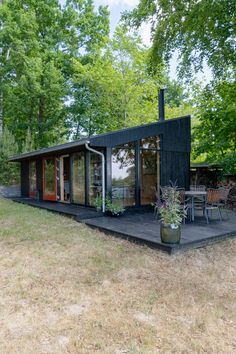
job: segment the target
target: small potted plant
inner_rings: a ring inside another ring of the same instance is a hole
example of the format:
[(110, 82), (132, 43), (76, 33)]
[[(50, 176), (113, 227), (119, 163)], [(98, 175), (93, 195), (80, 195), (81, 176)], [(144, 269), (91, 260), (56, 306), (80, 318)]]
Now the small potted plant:
[[(113, 203), (112, 198), (109, 198), (111, 197), (106, 196), (105, 203), (105, 214), (109, 216), (120, 216), (124, 214), (125, 209), (123, 206), (123, 204), (120, 197), (118, 196), (117, 195)], [(102, 198), (101, 196), (97, 196), (95, 200), (95, 207), (98, 212), (101, 211), (102, 207)]]
[(179, 243), (181, 235), (181, 224), (182, 220), (186, 217), (186, 213), (185, 209), (181, 207), (180, 197), (180, 193), (178, 191), (176, 186), (166, 187), (161, 189), (162, 195), (161, 201), (159, 206), (160, 220), (160, 233), (161, 239), (163, 243)]
[(125, 208), (124, 209), (123, 204), (120, 199), (120, 198), (117, 197), (114, 203), (110, 197), (106, 197), (106, 203), (105, 201), (106, 209), (106, 215), (113, 216), (120, 216), (124, 214)]

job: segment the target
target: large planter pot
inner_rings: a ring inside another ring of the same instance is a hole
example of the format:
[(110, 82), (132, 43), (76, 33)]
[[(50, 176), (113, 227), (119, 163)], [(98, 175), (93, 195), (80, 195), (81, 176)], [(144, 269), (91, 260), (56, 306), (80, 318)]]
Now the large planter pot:
[(119, 217), (123, 215), (124, 213), (125, 212), (114, 213), (110, 211), (106, 210), (108, 211), (105, 211), (105, 215), (115, 217)]
[(181, 226), (169, 225), (165, 225), (161, 223), (160, 228), (161, 241), (164, 243), (175, 244), (180, 242), (181, 234)]

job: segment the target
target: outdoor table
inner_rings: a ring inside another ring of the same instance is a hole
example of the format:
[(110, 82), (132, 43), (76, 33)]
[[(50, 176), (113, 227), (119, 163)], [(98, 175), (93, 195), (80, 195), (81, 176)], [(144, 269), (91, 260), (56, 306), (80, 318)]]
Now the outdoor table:
[(185, 196), (187, 196), (191, 198), (191, 204), (192, 214), (191, 212), (192, 221), (194, 221), (194, 198), (196, 197), (203, 196), (205, 198), (207, 194), (207, 192), (205, 191), (194, 191), (190, 190), (192, 191), (185, 191)]

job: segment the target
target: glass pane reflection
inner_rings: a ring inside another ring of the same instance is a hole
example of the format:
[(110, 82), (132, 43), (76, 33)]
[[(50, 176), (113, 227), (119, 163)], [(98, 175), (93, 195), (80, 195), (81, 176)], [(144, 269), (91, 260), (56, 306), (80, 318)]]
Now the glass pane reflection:
[(37, 186), (36, 183), (36, 161), (31, 161), (29, 165), (29, 172), (30, 188), (30, 197), (34, 198), (35, 197), (36, 197)]
[(153, 203), (151, 202), (155, 202), (157, 197), (156, 194), (159, 189), (159, 152), (155, 150), (141, 150), (141, 205), (147, 205)]
[(135, 149), (113, 149), (112, 158), (112, 193), (114, 200), (118, 196), (122, 198), (124, 206), (130, 206), (135, 205)]
[(56, 191), (55, 180), (55, 163), (54, 159), (44, 159), (44, 195), (48, 197), (52, 196), (51, 197), (55, 196)]
[(85, 161), (84, 152), (79, 152), (74, 154), (73, 163), (73, 174), (72, 172), (73, 178), (72, 185), (73, 197), (73, 201), (74, 203), (83, 204), (85, 203)]
[(94, 206), (96, 197), (101, 195), (102, 191), (102, 160), (100, 156), (94, 153), (90, 153), (89, 172), (89, 205)]
[(160, 140), (159, 136), (155, 136), (153, 137), (149, 137), (141, 140), (141, 142), (140, 147), (146, 149), (159, 149), (160, 147)]

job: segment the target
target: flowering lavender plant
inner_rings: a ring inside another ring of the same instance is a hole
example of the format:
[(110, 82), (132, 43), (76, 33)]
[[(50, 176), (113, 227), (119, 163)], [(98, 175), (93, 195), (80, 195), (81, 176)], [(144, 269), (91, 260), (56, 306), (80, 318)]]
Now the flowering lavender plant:
[(159, 206), (159, 212), (161, 217), (160, 219), (163, 225), (168, 226), (172, 228), (176, 228), (180, 226), (182, 219), (186, 217), (186, 213), (185, 208), (182, 208), (181, 205), (180, 198), (180, 194), (176, 186), (167, 186), (169, 187), (161, 188), (162, 196)]

